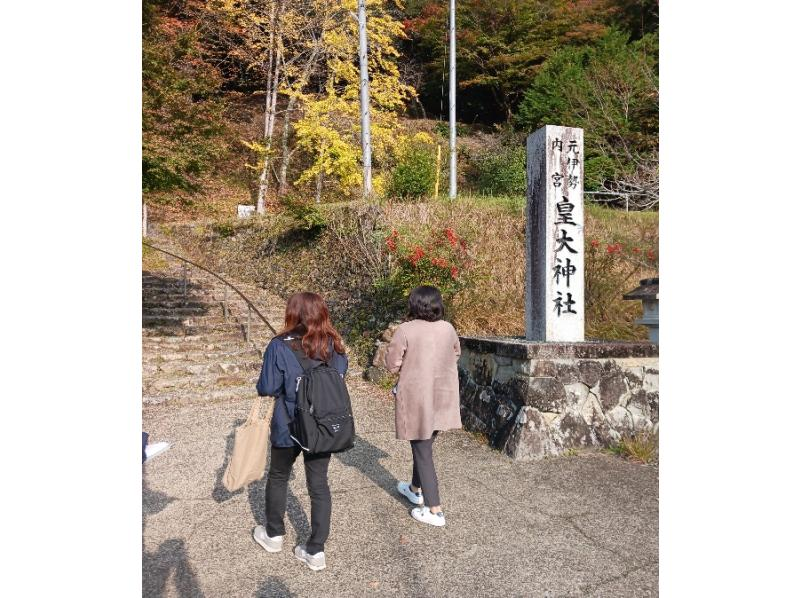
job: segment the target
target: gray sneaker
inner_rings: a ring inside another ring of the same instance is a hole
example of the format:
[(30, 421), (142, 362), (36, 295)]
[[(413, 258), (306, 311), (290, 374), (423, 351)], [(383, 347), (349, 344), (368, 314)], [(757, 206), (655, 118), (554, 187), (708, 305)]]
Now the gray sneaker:
[(294, 554), (297, 559), (303, 561), (312, 571), (319, 571), (326, 568), (326, 564), (324, 552), (319, 552), (313, 555), (307, 554), (305, 545), (297, 545), (294, 550)]
[(269, 537), (264, 527), (260, 525), (253, 530), (253, 539), (268, 552), (274, 553), (282, 551), (284, 536)]

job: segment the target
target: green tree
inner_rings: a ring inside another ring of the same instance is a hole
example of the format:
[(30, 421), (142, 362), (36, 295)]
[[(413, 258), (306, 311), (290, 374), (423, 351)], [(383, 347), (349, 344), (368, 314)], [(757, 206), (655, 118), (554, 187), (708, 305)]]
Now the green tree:
[(188, 10), (176, 16), (154, 2), (146, 2), (143, 7), (142, 100), (142, 166), (143, 188), (145, 192), (196, 188), (198, 177), (212, 166), (214, 160), (224, 154), (225, 146), (221, 139), (224, 129), (222, 117), (223, 107), (219, 93), (223, 81), (217, 69), (205, 59), (198, 20)]
[[(459, 0), (457, 8), (457, 54), (459, 97), (457, 104), (460, 119), (487, 122), (509, 121), (523, 94), (544, 63), (557, 48), (595, 40), (604, 33), (616, 14), (613, 0), (583, 0), (579, 2), (568, 0)], [(415, 44), (409, 50), (418, 55), (425, 74), (421, 93), (429, 108), (436, 113), (440, 108), (443, 74), (446, 69), (447, 2), (411, 0), (408, 5), (405, 25)], [(444, 91), (444, 109), (448, 105)]]
[(639, 40), (628, 42), (628, 34), (612, 29), (594, 45), (562, 48), (546, 62), (534, 83), (525, 94), (516, 117), (516, 126), (532, 132), (545, 124), (561, 124), (583, 128), (585, 132), (585, 176), (587, 189), (600, 189), (633, 194), (639, 207), (654, 207), (658, 200), (658, 34), (647, 34)]

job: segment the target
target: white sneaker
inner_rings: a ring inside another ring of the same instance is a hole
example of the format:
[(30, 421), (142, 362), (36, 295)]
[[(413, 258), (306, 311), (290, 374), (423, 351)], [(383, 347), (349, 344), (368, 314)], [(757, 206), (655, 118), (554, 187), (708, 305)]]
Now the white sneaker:
[(156, 442), (158, 443), (148, 444), (145, 448), (145, 454), (146, 458), (145, 461), (148, 461), (154, 457), (170, 448), (170, 444), (166, 442)]
[(424, 498), (422, 492), (414, 493), (410, 488), (410, 483), (404, 482), (397, 482), (397, 490), (410, 501), (413, 505), (424, 505)]
[(325, 554), (321, 551), (313, 555), (307, 554), (305, 545), (297, 545), (294, 550), (294, 554), (297, 559), (306, 563), (309, 568), (314, 571), (319, 571), (326, 568)]
[(443, 512), (436, 513), (432, 513), (427, 506), (412, 509), (411, 514), (413, 518), (420, 522), (439, 527), (445, 526), (445, 518)]
[(259, 525), (253, 530), (253, 539), (268, 552), (274, 553), (282, 551), (284, 536), (269, 537), (264, 526)]

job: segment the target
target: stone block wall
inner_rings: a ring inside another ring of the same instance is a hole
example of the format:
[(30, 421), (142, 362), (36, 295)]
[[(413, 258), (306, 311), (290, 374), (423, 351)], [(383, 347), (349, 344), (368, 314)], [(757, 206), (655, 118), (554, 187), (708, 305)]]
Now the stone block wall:
[(554, 343), (533, 342), (515, 338), (461, 337), (462, 354), (459, 363), (459, 373), (462, 420), (466, 429), (485, 434), (492, 445), (517, 460), (533, 460), (560, 453), (572, 447), (609, 446), (625, 435), (658, 428), (658, 346), (650, 343), (610, 342)]

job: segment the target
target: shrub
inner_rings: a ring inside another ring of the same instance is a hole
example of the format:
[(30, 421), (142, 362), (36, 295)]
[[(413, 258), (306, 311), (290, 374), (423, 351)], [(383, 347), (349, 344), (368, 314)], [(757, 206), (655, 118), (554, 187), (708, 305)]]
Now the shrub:
[(497, 150), (480, 156), (476, 161), (475, 165), (478, 187), (479, 191), (493, 195), (523, 195), (526, 190), (526, 174), (525, 169), (526, 151), (524, 146), (505, 146)]
[(470, 266), (466, 240), (461, 237), (450, 226), (443, 229), (428, 229), (424, 240), (407, 235), (401, 235), (396, 228), (386, 237), (385, 244), (387, 249), (395, 258), (392, 279), (399, 291), (405, 296), (414, 288), (421, 285), (432, 285), (438, 287), (447, 302), (466, 284), (466, 272)]
[(433, 191), (436, 177), (436, 160), (432, 145), (423, 141), (414, 139), (402, 148), (397, 162), (391, 173), (388, 191), (389, 196), (401, 198), (419, 198), (431, 195)]
[(214, 222), (211, 227), (213, 232), (221, 238), (226, 238), (234, 236), (236, 232), (235, 222), (231, 221), (223, 221), (219, 222)]
[(316, 204), (289, 196), (284, 199), (285, 210), (297, 224), (300, 229), (317, 232), (326, 226), (326, 221), (325, 217)]
[(632, 245), (618, 241), (601, 241), (595, 238), (590, 238), (586, 240), (585, 263), (585, 299), (587, 326), (587, 335), (596, 338), (608, 338), (634, 340), (642, 336), (635, 328), (642, 328), (632, 323), (642, 307), (637, 302), (621, 300), (622, 295), (634, 288), (640, 279), (651, 276), (653, 271), (657, 271), (657, 249), (641, 244)]
[[(434, 131), (438, 134), (445, 138), (449, 138), (449, 121), (437, 121), (434, 127)], [(466, 125), (456, 122), (456, 136), (460, 137), (468, 135), (469, 131), (468, 127)]]

